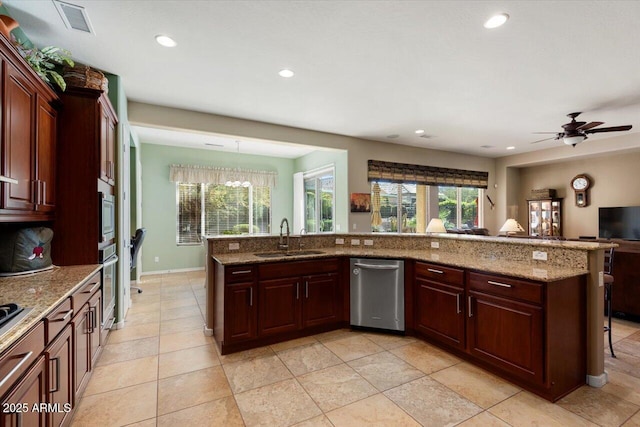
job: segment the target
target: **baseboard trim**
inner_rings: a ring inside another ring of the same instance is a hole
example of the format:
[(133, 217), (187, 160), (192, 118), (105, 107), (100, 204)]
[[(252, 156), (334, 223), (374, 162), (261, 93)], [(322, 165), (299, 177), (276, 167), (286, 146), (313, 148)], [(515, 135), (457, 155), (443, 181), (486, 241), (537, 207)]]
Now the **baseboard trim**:
[(141, 276), (151, 275), (164, 274), (173, 273), (188, 272), (197, 271), (201, 271), (205, 270), (205, 267), (197, 267), (195, 268), (174, 269), (162, 270), (150, 271), (146, 271), (141, 273)]
[(587, 375), (587, 383), (588, 385), (593, 387), (600, 388), (607, 384), (608, 380), (608, 375), (606, 371), (600, 375), (597, 376)]
[(203, 327), (203, 331), (205, 336), (213, 336), (213, 329), (207, 328), (206, 323)]

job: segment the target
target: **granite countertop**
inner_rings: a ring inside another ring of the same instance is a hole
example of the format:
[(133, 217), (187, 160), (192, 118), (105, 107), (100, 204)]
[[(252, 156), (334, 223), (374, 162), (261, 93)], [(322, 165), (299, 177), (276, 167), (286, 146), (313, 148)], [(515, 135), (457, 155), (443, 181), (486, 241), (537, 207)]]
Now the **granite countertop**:
[(0, 277), (0, 304), (16, 303), (22, 307), (31, 308), (30, 312), (15, 325), (0, 335), (0, 354), (6, 349), (17, 339), (35, 325), (75, 291), (87, 279), (102, 268), (101, 264), (91, 265), (69, 266), (61, 267), (55, 266), (52, 270), (20, 276), (8, 277)]
[(441, 251), (402, 249), (374, 249), (352, 248), (317, 248), (322, 254), (296, 255), (296, 251), (291, 251), (286, 255), (278, 257), (259, 257), (253, 253), (213, 254), (213, 259), (223, 265), (236, 265), (299, 260), (310, 260), (338, 256), (378, 258), (410, 259), (420, 261), (432, 262), (445, 265), (528, 279), (550, 282), (590, 273), (588, 269), (570, 268), (548, 265), (542, 266), (478, 255), (474, 257)]

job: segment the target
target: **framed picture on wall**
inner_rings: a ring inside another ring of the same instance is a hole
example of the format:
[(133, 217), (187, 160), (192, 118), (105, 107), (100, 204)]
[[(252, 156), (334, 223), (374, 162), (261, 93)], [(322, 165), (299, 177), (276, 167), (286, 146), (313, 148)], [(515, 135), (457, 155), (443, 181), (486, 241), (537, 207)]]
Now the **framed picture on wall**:
[(350, 202), (351, 212), (371, 212), (371, 195), (368, 193), (351, 193)]

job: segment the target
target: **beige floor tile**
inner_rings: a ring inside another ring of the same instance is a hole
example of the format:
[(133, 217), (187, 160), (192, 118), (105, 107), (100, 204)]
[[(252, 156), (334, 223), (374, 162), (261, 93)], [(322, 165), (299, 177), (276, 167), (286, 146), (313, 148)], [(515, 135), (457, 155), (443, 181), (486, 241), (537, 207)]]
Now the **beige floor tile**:
[(81, 399), (77, 410), (72, 421), (72, 426), (120, 426), (156, 417), (157, 383), (151, 382), (93, 395), (85, 396)]
[(534, 426), (557, 427), (590, 426), (596, 427), (596, 425), (556, 404), (551, 403), (528, 392), (523, 391), (487, 410), (491, 414), (514, 426)]
[(383, 348), (387, 350), (416, 342), (417, 342), (417, 339), (400, 335), (379, 333), (365, 333), (364, 335), (369, 339)]
[(301, 375), (343, 363), (342, 360), (324, 346), (316, 341), (315, 344), (292, 348), (278, 353), (278, 356), (295, 376)]
[(558, 401), (558, 405), (582, 417), (602, 426), (619, 426), (640, 409), (640, 406), (631, 403), (624, 400), (620, 397), (607, 393), (601, 389), (587, 386), (584, 386)]
[(316, 417), (315, 417), (296, 424), (292, 427), (334, 427), (333, 425), (325, 415), (321, 415)]
[(109, 335), (109, 344), (116, 344), (122, 342), (142, 339), (145, 338), (154, 337), (158, 335), (160, 326), (159, 322), (154, 322), (152, 323), (148, 323), (129, 326), (125, 325), (125, 327), (114, 331), (111, 331)]
[(614, 358), (606, 356), (604, 361), (605, 365), (605, 370), (608, 372), (614, 371), (627, 373), (628, 374), (640, 378), (640, 357), (639, 357), (622, 352), (619, 352), (615, 355), (618, 357)]
[(291, 373), (276, 355), (247, 360), (232, 363), (223, 364), (224, 371), (228, 379), (230, 386), (234, 393), (238, 393), (281, 381), (292, 377)]
[(193, 305), (169, 309), (165, 309), (161, 310), (161, 321), (165, 321), (183, 318), (190, 317), (198, 315), (202, 316), (200, 309), (195, 300)]
[(158, 356), (151, 356), (149, 357), (135, 359), (103, 366), (98, 366), (94, 369), (89, 383), (84, 395), (90, 395), (139, 384), (157, 380), (158, 374)]
[(163, 335), (160, 336), (160, 353), (165, 353), (204, 345), (213, 343), (213, 338), (205, 335), (202, 330), (195, 330), (191, 331), (179, 332), (178, 333)]
[(348, 361), (356, 359), (376, 353), (384, 351), (384, 349), (367, 338), (362, 335), (354, 335), (325, 342), (324, 345), (330, 350), (344, 361)]
[(318, 343), (318, 342), (313, 336), (309, 336), (273, 344), (270, 346), (276, 353), (290, 349), (295, 347), (306, 346), (306, 345)]
[(156, 427), (157, 422), (156, 418), (151, 418), (146, 420), (130, 424), (127, 424), (126, 427)]
[(194, 406), (158, 417), (157, 424), (158, 427), (171, 427), (188, 425), (202, 427), (232, 427), (236, 426), (240, 427), (245, 426), (234, 398), (230, 396)]
[(180, 299), (189, 298), (193, 298), (193, 291), (188, 287), (177, 288), (169, 288), (167, 289), (163, 288), (160, 293), (163, 301)]
[(203, 403), (233, 395), (223, 371), (219, 365), (213, 367), (158, 380), (158, 416), (163, 415)]
[(145, 312), (160, 311), (160, 298), (159, 300), (151, 302), (145, 301), (137, 302), (134, 300), (130, 311), (136, 313)]
[(295, 379), (290, 379), (241, 393), (235, 396), (240, 411), (247, 427), (260, 426), (287, 426), (321, 415), (321, 411)]
[(613, 370), (608, 372), (608, 383), (601, 390), (611, 394), (612, 394), (636, 405), (640, 405), (640, 378), (618, 371)]
[(380, 391), (386, 390), (400, 385), (424, 376), (425, 374), (421, 371), (408, 364), (401, 359), (389, 352), (385, 351), (348, 362), (349, 367), (350, 366), (370, 383)]
[(624, 423), (622, 427), (640, 427), (640, 412), (638, 412), (632, 417), (627, 421)]
[(342, 364), (317, 371), (296, 378), (323, 411), (326, 412), (367, 397), (376, 394), (378, 391), (354, 370), (346, 364)]
[(392, 353), (423, 372), (429, 374), (462, 362), (458, 358), (423, 342), (417, 342), (408, 345), (389, 350)]
[(141, 358), (158, 354), (159, 342), (159, 337), (151, 337), (149, 338), (124, 342), (115, 344), (111, 344), (111, 340), (104, 347), (101, 355), (98, 361), (97, 365), (102, 366), (114, 363)]
[(158, 374), (159, 378), (164, 378), (189, 372), (220, 365), (217, 353), (211, 343), (206, 345), (167, 353), (163, 353), (159, 355), (159, 361)]
[(252, 359), (276, 355), (270, 346), (266, 346), (264, 347), (260, 347), (253, 349), (230, 354), (228, 355), (219, 355), (220, 360), (222, 364), (227, 364), (234, 363), (245, 360), (250, 360)]
[(389, 426), (400, 427), (408, 427), (421, 426), (417, 422), (390, 400), (382, 394), (377, 394), (370, 397), (332, 411), (327, 413), (326, 415), (335, 427), (385, 427)]
[(362, 335), (362, 333), (353, 331), (349, 329), (339, 329), (335, 330), (315, 335), (314, 334), (314, 338), (323, 343), (337, 339), (347, 337), (347, 336)]
[(479, 368), (467, 363), (461, 363), (431, 374), (432, 378), (448, 387), (477, 405), (485, 409), (494, 405), (519, 392), (520, 388)]
[(617, 342), (614, 346), (614, 350), (617, 357), (618, 352), (625, 353), (631, 355), (636, 356), (640, 355), (640, 341), (636, 341), (630, 338)]
[(196, 305), (197, 303), (195, 296), (193, 296), (186, 298), (175, 299), (161, 300), (161, 310), (164, 311), (177, 308)]
[(424, 377), (383, 392), (385, 395), (420, 423), (425, 426), (452, 425), (456, 424), (482, 412), (482, 408), (469, 401), (431, 378)]
[(154, 311), (144, 312), (146, 311), (138, 312), (134, 312), (132, 309), (126, 317), (125, 322), (125, 327), (143, 324), (152, 323), (160, 323), (160, 311)]
[(196, 315), (194, 316), (188, 317), (164, 321), (160, 323), (160, 334), (163, 335), (175, 333), (188, 331), (197, 330), (203, 331), (204, 325), (204, 318), (200, 315)]
[(457, 425), (457, 427), (510, 427), (510, 425), (493, 415), (488, 412), (484, 411), (477, 415)]

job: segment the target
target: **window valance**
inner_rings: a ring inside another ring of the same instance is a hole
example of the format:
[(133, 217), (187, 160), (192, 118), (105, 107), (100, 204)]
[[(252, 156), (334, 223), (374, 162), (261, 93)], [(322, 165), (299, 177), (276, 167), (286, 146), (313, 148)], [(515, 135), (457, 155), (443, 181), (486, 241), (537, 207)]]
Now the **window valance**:
[(400, 183), (413, 183), (425, 185), (444, 185), (462, 187), (488, 188), (488, 172), (453, 169), (428, 166), (398, 163), (373, 160), (368, 160), (368, 181), (378, 181)]
[(252, 186), (271, 187), (276, 187), (277, 172), (271, 171), (263, 171), (233, 168), (229, 168), (197, 165), (170, 165), (170, 181), (174, 182), (191, 183), (199, 183), (224, 184), (229, 181), (249, 182)]

